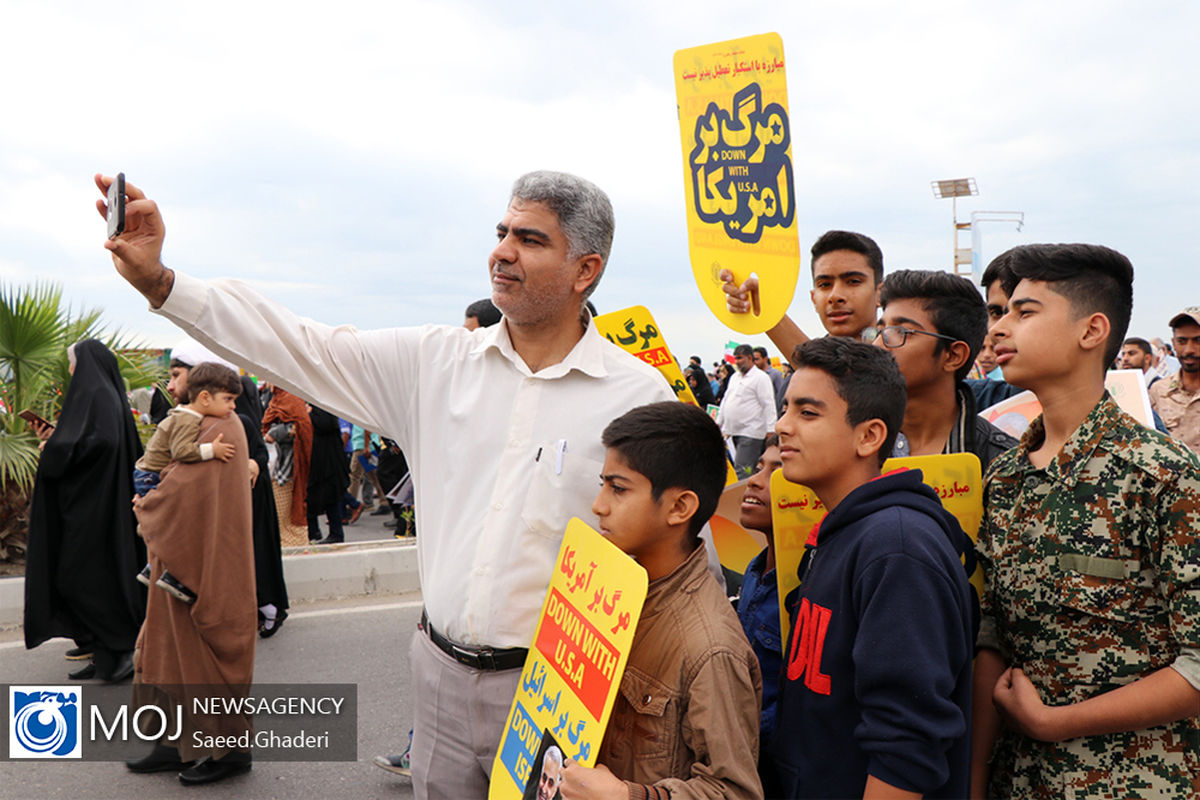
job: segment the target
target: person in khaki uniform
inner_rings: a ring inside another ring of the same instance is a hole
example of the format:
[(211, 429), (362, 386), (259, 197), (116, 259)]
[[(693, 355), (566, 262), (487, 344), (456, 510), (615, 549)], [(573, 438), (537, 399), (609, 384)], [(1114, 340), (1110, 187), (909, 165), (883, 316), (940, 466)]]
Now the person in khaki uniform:
[(1093, 245), (1029, 245), (1012, 251), (1009, 312), (990, 330), (1007, 381), (1035, 392), (1044, 409), (1014, 449), (996, 459), (985, 480), (984, 520), (977, 545), (985, 578), (975, 682), (975, 756), (972, 797), (1023, 798), (1200, 797), (1200, 584), (1200, 459), (1176, 441), (1145, 427), (1120, 410), (1103, 386), (1105, 370), (1120, 349), (1132, 308), (1133, 265), (1120, 253)]
[(1152, 404), (1170, 434), (1196, 452), (1200, 454), (1200, 305), (1185, 309), (1170, 320), (1173, 333), (1172, 343), (1178, 355), (1180, 369), (1176, 374), (1168, 378), (1156, 381), (1149, 391)]
[(609, 424), (601, 437), (606, 448), (601, 490), (593, 505), (603, 535), (645, 567), (649, 580), (648, 591), (610, 720), (593, 769), (568, 762), (559, 789), (564, 800), (593, 799), (617, 796), (633, 798), (763, 798), (757, 767), (762, 681), (759, 664), (723, 591), (707, 570), (705, 550), (697, 535), (716, 509), (726, 475), (725, 446), (718, 426), (699, 408), (672, 400), (634, 408)]

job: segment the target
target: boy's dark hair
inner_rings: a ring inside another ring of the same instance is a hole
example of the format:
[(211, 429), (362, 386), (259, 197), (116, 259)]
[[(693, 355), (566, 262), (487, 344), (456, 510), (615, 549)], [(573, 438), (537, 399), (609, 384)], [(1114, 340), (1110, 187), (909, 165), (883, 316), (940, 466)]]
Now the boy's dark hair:
[(772, 432), (767, 434), (764, 440), (764, 450), (774, 446), (778, 446), (779, 442), (778, 433)]
[(1112, 363), (1120, 350), (1129, 325), (1132, 307), (1133, 266), (1127, 257), (1111, 248), (1088, 244), (1036, 244), (1015, 247), (1010, 252), (1011, 273), (1004, 282), (1004, 290), (1010, 297), (1017, 284), (1024, 279), (1049, 283), (1054, 291), (1067, 299), (1076, 318), (1093, 313), (1102, 313), (1108, 318), (1111, 328), (1104, 356), (1104, 364)]
[[(988, 319), (985, 302), (969, 279), (937, 270), (901, 270), (892, 273), (883, 282), (880, 293), (880, 306), (885, 309), (889, 303), (896, 300), (909, 299), (920, 301), (923, 308), (931, 317), (936, 332), (967, 343), (970, 352), (968, 361), (955, 372), (955, 382), (963, 380), (969, 372), (980, 350), (987, 331)], [(935, 339), (935, 355), (941, 354), (950, 344), (946, 339)]]
[(228, 367), (214, 362), (203, 362), (191, 368), (188, 374), (188, 403), (195, 402), (201, 392), (206, 391), (213, 395), (223, 391), (236, 396), (242, 392), (242, 385), (236, 372)]
[(1006, 285), (1011, 272), (1010, 261), (1015, 248), (1010, 248), (992, 259), (983, 272), (980, 285), (986, 291), (995, 281), (1000, 281), (1002, 287)]
[(500, 321), (502, 314), (489, 297), (472, 302), (466, 309), (464, 314), (464, 318), (468, 318), (473, 317), (477, 319), (480, 327), (489, 327), (496, 324)]
[(603, 431), (602, 442), (605, 447), (617, 451), (630, 468), (649, 479), (656, 502), (667, 489), (679, 488), (695, 492), (699, 499), (699, 506), (689, 523), (689, 533), (693, 540), (715, 512), (727, 475), (726, 451), (723, 437), (716, 423), (698, 407), (677, 401), (663, 401), (634, 408), (612, 421)]
[(1124, 340), (1123, 345), (1128, 346), (1132, 345), (1138, 348), (1146, 355), (1152, 355), (1153, 351), (1149, 342), (1143, 338), (1135, 337), (1131, 337)]
[(765, 347), (759, 346), (753, 348), (753, 355), (760, 356), (765, 359), (768, 359), (768, 352)]
[(754, 351), (750, 345), (746, 344), (740, 344), (735, 347), (733, 354), (735, 356), (752, 356)]
[(883, 258), (881, 250), (874, 240), (860, 233), (838, 230), (830, 230), (823, 234), (811, 247), (811, 269), (815, 272), (815, 264), (819, 257), (827, 253), (839, 250), (847, 250), (861, 254), (865, 257), (873, 272), (875, 286), (882, 282), (884, 274)]
[(880, 466), (890, 456), (902, 423), (907, 399), (905, 381), (893, 357), (882, 348), (849, 338), (830, 336), (811, 340), (795, 348), (791, 361), (797, 369), (810, 368), (825, 372), (833, 379), (838, 394), (847, 404), (846, 420), (852, 427), (872, 419), (879, 419), (884, 422), (887, 432), (886, 438), (878, 453)]

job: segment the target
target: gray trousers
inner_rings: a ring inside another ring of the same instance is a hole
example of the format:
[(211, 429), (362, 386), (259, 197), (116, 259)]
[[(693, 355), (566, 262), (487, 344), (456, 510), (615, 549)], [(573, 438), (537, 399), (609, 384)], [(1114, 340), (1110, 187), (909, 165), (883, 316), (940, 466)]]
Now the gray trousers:
[(757, 463), (764, 451), (764, 437), (735, 436), (731, 437), (735, 447), (734, 463), (739, 479), (752, 474)]
[(476, 670), (459, 664), (436, 647), (424, 632), (416, 630), (410, 650), (414, 705), (414, 728), (410, 758), (415, 799), (422, 800), (429, 798), (461, 800), (465, 798), (487, 798), (492, 766), (518, 685), (521, 672), (519, 668), (497, 672)]

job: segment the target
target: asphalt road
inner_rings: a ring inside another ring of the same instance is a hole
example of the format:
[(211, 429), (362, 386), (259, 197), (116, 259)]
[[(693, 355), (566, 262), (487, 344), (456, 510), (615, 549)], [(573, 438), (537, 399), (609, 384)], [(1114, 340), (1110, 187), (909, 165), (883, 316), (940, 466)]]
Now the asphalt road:
[[(412, 790), (409, 779), (386, 772), (370, 763), (375, 755), (400, 752), (406, 743), (411, 717), (411, 688), (408, 664), (408, 644), (420, 614), (421, 597), (416, 593), (297, 606), (275, 638), (256, 641), (255, 683), (355, 683), (358, 687), (358, 762), (297, 763), (256, 761), (251, 771), (211, 787), (184, 787), (171, 772), (136, 776), (118, 762), (10, 761), (0, 752), (0, 798), (162, 798), (208, 796), (260, 798), (411, 798)], [(30, 652), (24, 649), (20, 629), (0, 633), (0, 684), (68, 685), (67, 673), (81, 665), (62, 658), (72, 644), (67, 640), (52, 640)], [(149, 747), (140, 742), (131, 745), (132, 757), (148, 752)], [(8, 708), (8, 696), (3, 697), (2, 707)]]

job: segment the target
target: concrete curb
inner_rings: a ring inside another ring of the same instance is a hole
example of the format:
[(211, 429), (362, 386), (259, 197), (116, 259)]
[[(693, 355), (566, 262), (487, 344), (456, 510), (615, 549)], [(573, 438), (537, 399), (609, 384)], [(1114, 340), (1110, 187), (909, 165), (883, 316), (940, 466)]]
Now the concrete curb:
[[(285, 548), (283, 562), (289, 600), (292, 605), (315, 601), (380, 594), (398, 594), (420, 590), (415, 540), (393, 541)], [(0, 630), (9, 630), (22, 626), (24, 604), (24, 577), (0, 578)]]

